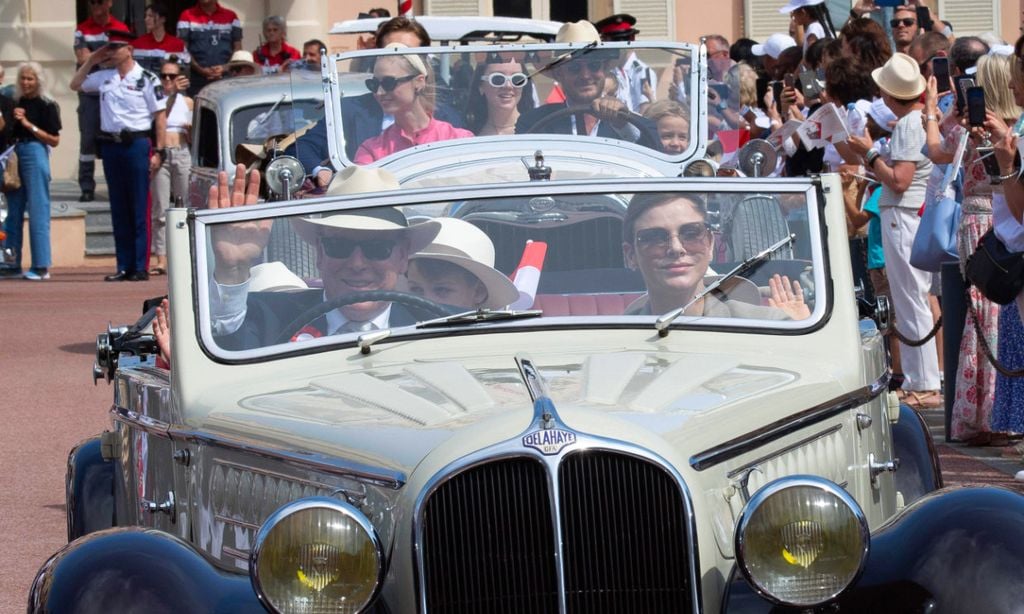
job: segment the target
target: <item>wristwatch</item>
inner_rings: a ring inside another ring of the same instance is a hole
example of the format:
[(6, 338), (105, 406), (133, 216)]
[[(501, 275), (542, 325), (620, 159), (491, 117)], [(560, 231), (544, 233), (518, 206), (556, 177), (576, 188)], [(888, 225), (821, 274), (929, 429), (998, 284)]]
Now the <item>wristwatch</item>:
[(938, 122), (939, 120), (938, 116), (935, 114), (930, 114), (926, 115), (926, 121), (933, 121)]

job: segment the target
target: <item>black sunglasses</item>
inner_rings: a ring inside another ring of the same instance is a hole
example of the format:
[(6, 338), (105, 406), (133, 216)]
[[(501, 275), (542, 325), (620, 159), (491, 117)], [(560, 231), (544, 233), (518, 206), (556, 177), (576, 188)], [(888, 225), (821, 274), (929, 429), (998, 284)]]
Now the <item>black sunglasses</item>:
[(653, 250), (667, 250), (670, 245), (672, 236), (677, 236), (684, 249), (688, 251), (700, 251), (706, 248), (705, 241), (707, 236), (708, 228), (706, 223), (699, 222), (680, 225), (676, 233), (672, 233), (666, 228), (653, 228), (638, 230), (636, 234), (636, 243), (642, 248)]
[(181, 76), (180, 73), (161, 73), (160, 75), (161, 79), (175, 79), (180, 76)]
[(345, 259), (351, 257), (357, 247), (361, 250), (364, 257), (369, 260), (376, 261), (383, 261), (390, 258), (396, 245), (395, 240), (385, 239), (375, 239), (360, 241), (339, 237), (321, 237), (320, 242), (325, 255), (335, 259)]
[(408, 82), (416, 78), (419, 74), (411, 74), (401, 77), (386, 76), (379, 79), (375, 77), (366, 79), (365, 84), (368, 90), (372, 93), (376, 93), (381, 87), (386, 92), (393, 92), (400, 84)]
[(916, 20), (913, 18), (904, 18), (900, 19), (891, 19), (889, 23), (892, 28), (898, 28), (901, 24), (905, 27), (910, 27), (916, 25)]
[(595, 59), (584, 60), (582, 59), (578, 59), (570, 62), (566, 65), (566, 70), (572, 74), (580, 74), (585, 66), (591, 73), (603, 72), (604, 68), (604, 61)]

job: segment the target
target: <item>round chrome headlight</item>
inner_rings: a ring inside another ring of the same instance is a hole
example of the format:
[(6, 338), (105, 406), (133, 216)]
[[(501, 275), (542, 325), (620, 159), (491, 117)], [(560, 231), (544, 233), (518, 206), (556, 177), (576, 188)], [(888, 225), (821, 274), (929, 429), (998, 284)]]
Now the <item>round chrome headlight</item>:
[(255, 590), (261, 601), (275, 612), (286, 614), (313, 612), (359, 612), (372, 602), (380, 588), (383, 578), (383, 553), (380, 541), (370, 522), (360, 511), (348, 504), (330, 498), (306, 498), (288, 504), (273, 513), (260, 528), (250, 555), (250, 576)]
[(869, 550), (869, 532), (865, 516), (855, 500), (844, 490), (834, 483), (814, 476), (793, 476), (774, 481), (763, 487), (750, 499), (738, 519), (735, 544), (739, 569), (753, 588), (766, 597), (782, 605), (808, 607), (819, 605), (836, 597), (855, 581), (861, 572)]

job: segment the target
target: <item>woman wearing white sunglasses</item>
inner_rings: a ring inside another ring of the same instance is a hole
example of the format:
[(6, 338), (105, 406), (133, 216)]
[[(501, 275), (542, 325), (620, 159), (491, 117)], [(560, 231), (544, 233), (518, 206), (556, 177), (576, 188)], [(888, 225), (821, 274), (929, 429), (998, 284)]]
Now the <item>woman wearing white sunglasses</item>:
[(477, 65), (468, 105), (467, 126), (478, 136), (486, 136), (506, 134), (510, 135), (515, 133), (515, 126), (521, 112), (528, 111), (534, 107), (534, 99), (532, 85), (526, 73), (524, 64), (515, 59), (506, 59), (497, 54), (489, 53), (484, 61)]

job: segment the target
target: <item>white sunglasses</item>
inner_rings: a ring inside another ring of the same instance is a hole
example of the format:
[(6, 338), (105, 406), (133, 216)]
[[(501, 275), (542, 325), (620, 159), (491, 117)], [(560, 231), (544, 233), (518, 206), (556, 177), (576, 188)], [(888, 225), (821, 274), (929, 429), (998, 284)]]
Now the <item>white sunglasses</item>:
[(486, 82), (496, 88), (504, 87), (509, 84), (516, 88), (524, 88), (528, 80), (528, 76), (523, 73), (515, 73), (508, 75), (499, 72), (495, 72), (482, 76), (481, 80)]

